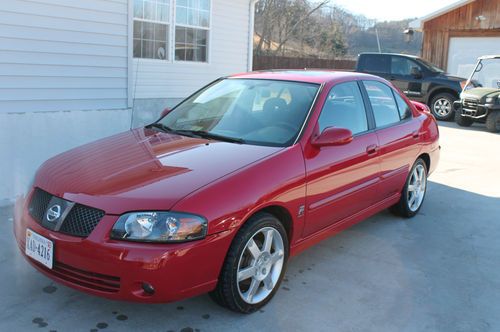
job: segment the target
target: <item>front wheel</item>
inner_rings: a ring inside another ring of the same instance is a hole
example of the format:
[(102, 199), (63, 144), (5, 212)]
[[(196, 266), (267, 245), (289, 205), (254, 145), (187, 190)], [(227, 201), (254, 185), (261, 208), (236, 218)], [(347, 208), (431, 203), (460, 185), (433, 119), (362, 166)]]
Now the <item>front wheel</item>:
[(242, 313), (251, 313), (257, 310), (269, 302), (276, 292), (284, 276), (289, 253), (287, 233), (279, 220), (269, 213), (258, 213), (247, 221), (235, 237), (227, 255), (216, 289), (209, 294), (215, 302), (234, 311)]
[(489, 132), (495, 133), (500, 132), (500, 111), (491, 111), (488, 115), (486, 121), (486, 127)]
[(448, 121), (453, 119), (454, 114), (453, 104), (456, 99), (452, 94), (448, 93), (440, 93), (432, 98), (430, 108), (432, 113), (438, 121), (439, 120)]
[(462, 116), (460, 112), (456, 110), (455, 115), (455, 121), (459, 126), (464, 127), (468, 127), (472, 126), (473, 122), (474, 122), (472, 118)]
[(425, 197), (427, 185), (427, 167), (425, 162), (419, 158), (413, 166), (408, 176), (400, 198), (399, 202), (391, 208), (391, 211), (398, 215), (408, 218), (410, 218), (416, 215), (420, 209), (423, 203)]

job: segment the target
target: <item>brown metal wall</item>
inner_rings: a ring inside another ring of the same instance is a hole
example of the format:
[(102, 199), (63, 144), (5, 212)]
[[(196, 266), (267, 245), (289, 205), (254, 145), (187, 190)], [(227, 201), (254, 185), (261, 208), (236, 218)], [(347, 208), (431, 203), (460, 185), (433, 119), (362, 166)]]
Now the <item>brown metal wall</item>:
[[(478, 36), (482, 37), (491, 36), (500, 36), (500, 0), (477, 0), (469, 4), (461, 7), (429, 21), (424, 23), (423, 29), (424, 33), (422, 52), (423, 57), (442, 68), (446, 69), (448, 56), (449, 37), (471, 37)], [(475, 18), (481, 15), (484, 16), (486, 20), (480, 21)]]

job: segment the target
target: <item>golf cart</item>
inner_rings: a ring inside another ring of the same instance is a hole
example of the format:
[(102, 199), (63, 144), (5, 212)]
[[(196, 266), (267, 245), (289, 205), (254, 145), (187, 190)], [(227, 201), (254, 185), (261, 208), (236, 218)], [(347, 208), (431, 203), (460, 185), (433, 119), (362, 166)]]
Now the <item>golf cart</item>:
[(454, 103), (455, 115), (455, 122), (459, 125), (465, 127), (469, 127), (475, 122), (485, 122), (487, 130), (491, 132), (500, 132), (500, 55), (484, 56), (480, 57), (472, 73), (464, 86), (460, 96), (460, 100)]

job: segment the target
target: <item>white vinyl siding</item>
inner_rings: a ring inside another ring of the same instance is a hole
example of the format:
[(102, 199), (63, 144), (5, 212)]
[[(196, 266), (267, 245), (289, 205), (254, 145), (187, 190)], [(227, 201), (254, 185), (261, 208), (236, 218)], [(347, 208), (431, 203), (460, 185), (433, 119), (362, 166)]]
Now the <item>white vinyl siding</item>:
[(3, 0), (0, 9), (0, 112), (63, 111), (69, 110), (118, 109), (127, 108), (128, 86), (128, 53), (129, 41), (128, 37), (129, 5), (127, 0), (87, 0), (83, 1), (61, 0)]
[(247, 71), (248, 67), (248, 58), (250, 15), (249, 11), (250, 5), (250, 0), (211, 0), (211, 9), (208, 57), (208, 63), (151, 60), (147, 59), (134, 59), (132, 87), (135, 87), (134, 98), (144, 99), (149, 98), (168, 98), (177, 99), (186, 97), (204, 85), (222, 76)]

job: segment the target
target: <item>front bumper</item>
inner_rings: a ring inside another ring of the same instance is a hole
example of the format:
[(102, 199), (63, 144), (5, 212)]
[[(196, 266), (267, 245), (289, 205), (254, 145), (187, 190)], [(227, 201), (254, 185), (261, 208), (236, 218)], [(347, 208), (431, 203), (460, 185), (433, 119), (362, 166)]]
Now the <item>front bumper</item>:
[(491, 111), (500, 110), (500, 105), (496, 104), (481, 104), (475, 100), (464, 100), (466, 101), (458, 100), (460, 101), (455, 101), (453, 105), (456, 112), (459, 112), (462, 116), (471, 118), (477, 120), (485, 119)]
[[(16, 205), (14, 228), (15, 237), (20, 250), (29, 263), (51, 279), (80, 291), (110, 299), (153, 303), (174, 301), (208, 292), (215, 288), (220, 270), (234, 234), (230, 231), (224, 232), (209, 236), (203, 240), (177, 244), (156, 244), (134, 243), (109, 239), (109, 231), (118, 217), (106, 215), (87, 239), (75, 237), (45, 229), (29, 215), (26, 202), (20, 198)], [(54, 269), (48, 269), (25, 255), (25, 236), (28, 228), (54, 242)], [(155, 294), (148, 294), (143, 289), (143, 282), (153, 286)]]

